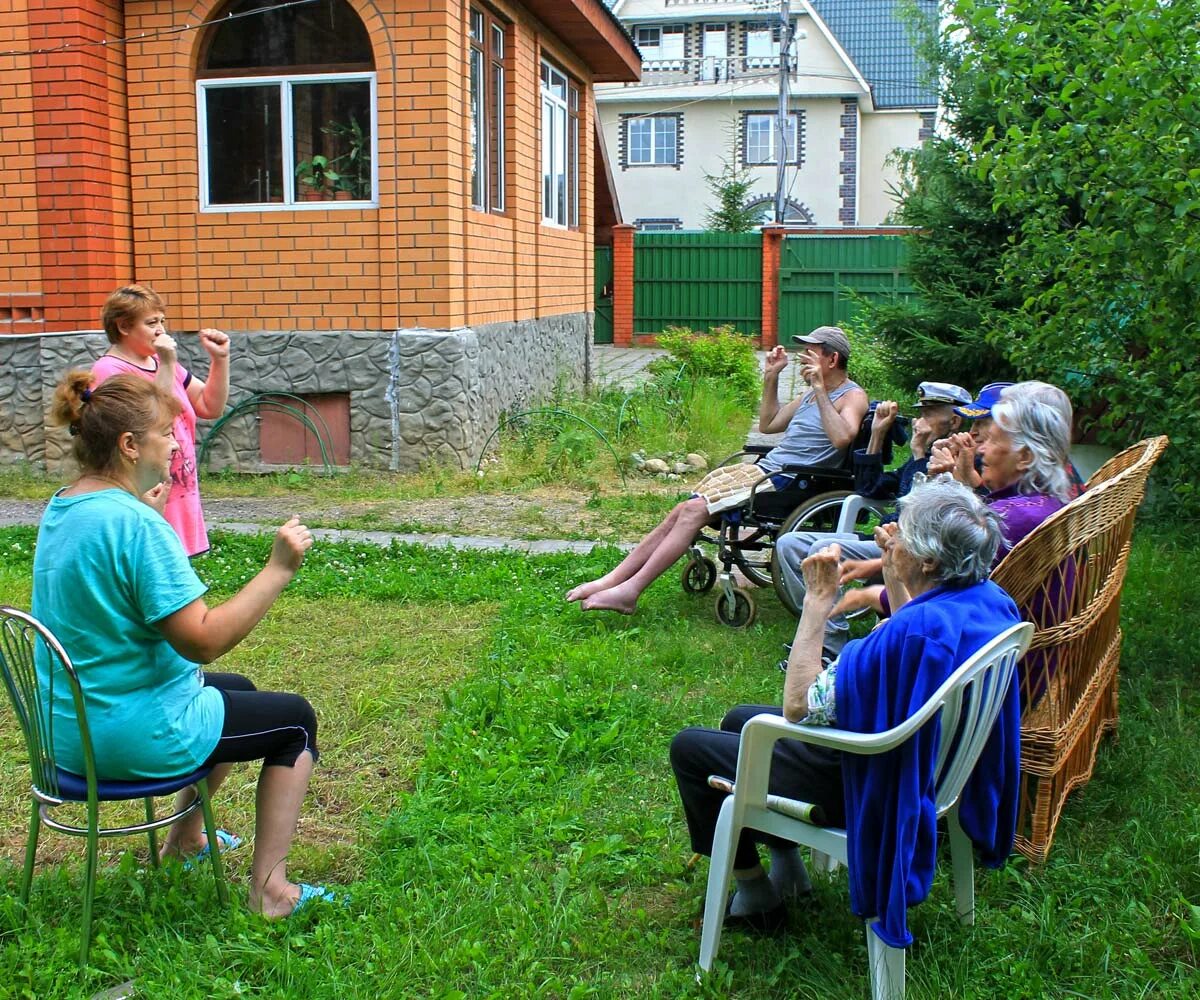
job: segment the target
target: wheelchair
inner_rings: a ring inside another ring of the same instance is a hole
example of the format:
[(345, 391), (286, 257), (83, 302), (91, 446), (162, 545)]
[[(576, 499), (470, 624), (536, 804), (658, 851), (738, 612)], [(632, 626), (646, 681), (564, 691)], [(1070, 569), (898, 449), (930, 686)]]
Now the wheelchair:
[[(786, 466), (773, 474), (791, 477), (789, 486), (759, 493), (757, 485), (744, 505), (722, 512), (717, 527), (701, 532), (693, 544), (681, 574), (682, 587), (687, 593), (702, 594), (717, 588), (714, 610), (718, 621), (732, 628), (748, 627), (757, 616), (757, 601), (750, 588), (735, 584), (734, 567), (755, 587), (772, 587), (785, 607), (798, 618), (801, 610), (784, 588), (775, 552), (775, 539), (792, 531), (853, 532), (869, 539), (891, 504), (854, 493), (853, 452), (869, 444), (876, 403), (872, 402), (841, 467)], [(891, 465), (893, 446), (907, 442), (907, 419), (898, 416), (881, 454), (884, 465)], [(756, 462), (773, 449), (769, 446), (751, 445), (725, 459), (719, 466), (731, 465), (753, 454)], [(715, 556), (705, 555), (702, 544), (716, 547)]]

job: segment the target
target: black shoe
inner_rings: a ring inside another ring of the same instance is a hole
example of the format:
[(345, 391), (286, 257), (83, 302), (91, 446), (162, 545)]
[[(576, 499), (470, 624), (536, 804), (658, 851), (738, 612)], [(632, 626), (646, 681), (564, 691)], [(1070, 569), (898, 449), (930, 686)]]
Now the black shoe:
[(730, 912), (732, 898), (726, 908), (723, 925), (726, 930), (742, 930), (750, 933), (773, 936), (782, 933), (786, 927), (788, 914), (786, 905), (782, 902), (769, 910), (733, 916)]

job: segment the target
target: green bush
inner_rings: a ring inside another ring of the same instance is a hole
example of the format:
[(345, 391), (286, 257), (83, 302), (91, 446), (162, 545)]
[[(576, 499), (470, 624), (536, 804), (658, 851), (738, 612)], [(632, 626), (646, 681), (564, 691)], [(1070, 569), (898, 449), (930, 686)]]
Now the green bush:
[(913, 393), (905, 388), (907, 384), (895, 367), (889, 347), (869, 331), (847, 323), (844, 327), (851, 342), (851, 354), (848, 367), (849, 376), (867, 392), (870, 399), (876, 400), (889, 399), (902, 402)]
[(648, 367), (659, 381), (681, 377), (692, 379), (706, 378), (719, 381), (737, 401), (748, 406), (755, 406), (760, 395), (761, 381), (753, 344), (749, 338), (736, 332), (732, 325), (716, 326), (704, 333), (681, 327), (668, 327), (657, 336), (658, 344), (669, 352), (670, 357), (656, 360)]

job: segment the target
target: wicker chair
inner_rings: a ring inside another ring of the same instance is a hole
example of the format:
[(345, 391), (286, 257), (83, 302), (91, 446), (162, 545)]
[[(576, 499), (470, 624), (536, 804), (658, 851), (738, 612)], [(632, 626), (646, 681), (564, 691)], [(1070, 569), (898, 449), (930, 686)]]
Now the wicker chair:
[(1169, 441), (1163, 436), (1144, 440), (1111, 458), (1088, 482), (1086, 491), (1020, 542), (995, 569), (991, 578), (1009, 592), (1037, 631), (1019, 671), (1022, 698), (1021, 801), (1016, 847), (1022, 854), (1039, 863), (1047, 857), (1057, 822), (1068, 793), (1090, 779), (1100, 738), (1116, 727), (1118, 715), (1118, 668), (1122, 635), (1120, 628), (1120, 594), (1128, 562), (1135, 514), (1145, 494), (1149, 472)]

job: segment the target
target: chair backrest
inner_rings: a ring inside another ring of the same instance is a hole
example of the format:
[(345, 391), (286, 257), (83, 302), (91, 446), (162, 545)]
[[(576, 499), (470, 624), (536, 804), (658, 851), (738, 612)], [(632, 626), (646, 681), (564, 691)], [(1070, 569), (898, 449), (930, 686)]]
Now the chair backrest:
[(1168, 442), (1166, 436), (1145, 440), (1114, 457), (1091, 478), (1083, 494), (1045, 520), (1006, 555), (990, 576), (1013, 597), (1024, 617), (1038, 628), (1020, 671), (1025, 726), (1053, 729), (1064, 724), (1072, 715), (1100, 664), (1119, 653), (1119, 596), (1127, 566), (1136, 511), (1144, 496), (1149, 473)]
[(1028, 647), (1034, 632), (1033, 624), (1023, 622), (1009, 628), (982, 647), (951, 675), (930, 701), (942, 700), (940, 717), (941, 735), (935, 768), (936, 806), (939, 817), (954, 805), (988, 741), (1012, 683), (1017, 663)]
[[(67, 683), (75, 708), (75, 716), (83, 749), (89, 790), (94, 790), (96, 784), (94, 762), (82, 693), (77, 674), (68, 654), (48, 628), (28, 613), (9, 606), (0, 606), (0, 672), (28, 749), (33, 786), (43, 793), (58, 798), (59, 790), (55, 756), (52, 708), (56, 683)], [(46, 659), (45, 684), (39, 678), (37, 666), (39, 643)]]

